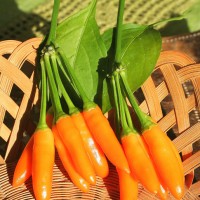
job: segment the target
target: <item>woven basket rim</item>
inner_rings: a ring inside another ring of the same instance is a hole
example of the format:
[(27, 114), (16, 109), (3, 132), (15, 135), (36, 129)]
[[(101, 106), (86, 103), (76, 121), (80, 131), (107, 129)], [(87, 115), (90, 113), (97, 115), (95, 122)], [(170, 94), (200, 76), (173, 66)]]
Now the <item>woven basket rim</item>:
[[(195, 125), (190, 125), (188, 113), (197, 108), (200, 93), (198, 89), (200, 82), (200, 64), (196, 63), (192, 58), (187, 55), (180, 52), (172, 51), (163, 51), (161, 54), (154, 72), (158, 71), (163, 73), (164, 80), (156, 86), (151, 76), (142, 86), (141, 89), (145, 98), (143, 102), (140, 105), (143, 111), (150, 114), (159, 124), (164, 131), (168, 131), (177, 123), (178, 137), (173, 141), (179, 152), (181, 152), (183, 155), (192, 154), (183, 161), (185, 173), (193, 176), (194, 170), (200, 166), (200, 151), (193, 152), (191, 145), (200, 139), (200, 135), (199, 131), (200, 125), (198, 121)], [(41, 42), (41, 38), (33, 38), (24, 42), (12, 41), (6, 41), (0, 42), (0, 48), (1, 55), (8, 54), (12, 54), (7, 58), (1, 56), (0, 61), (2, 61), (1, 74), (9, 76), (10, 80), (1, 77), (0, 81), (4, 81), (1, 83), (7, 83), (5, 90), (6, 96), (3, 98), (8, 99), (13, 82), (20, 87), (24, 93), (23, 104), (19, 106), (14, 104), (13, 100), (6, 101), (8, 107), (13, 106), (8, 110), (13, 113), (11, 115), (16, 117), (16, 124), (18, 123), (23, 115), (26, 111), (27, 103), (30, 97), (33, 103), (32, 105), (36, 104), (38, 96), (37, 89), (35, 90), (36, 94), (33, 99), (31, 91), (33, 85), (33, 75), (32, 73), (28, 79), (21, 71), (24, 63), (28, 60), (34, 67), (36, 54), (35, 50)], [(99, 178), (97, 186), (93, 187), (89, 194), (82, 194), (70, 182), (61, 165), (58, 157), (54, 169), (54, 177), (52, 198), (54, 199), (59, 198), (70, 199), (72, 194), (83, 195), (81, 199), (90, 199), (92, 197), (103, 199), (118, 199), (119, 195), (116, 172), (113, 166), (110, 167), (110, 183), (108, 177), (107, 182)], [(16, 161), (14, 162), (0, 165), (0, 196), (2, 195), (4, 199), (23, 198), (32, 199), (31, 180), (21, 187), (14, 189), (10, 183)], [(194, 183), (190, 183), (190, 190), (186, 189), (186, 194), (184, 199), (199, 199), (198, 196), (200, 193), (196, 185), (200, 185), (199, 180)], [(174, 106), (165, 116), (163, 113), (160, 104), (168, 95), (170, 93)], [(186, 96), (183, 90), (182, 84), (188, 81), (192, 81), (194, 88), (194, 93), (188, 96)], [(139, 199), (158, 199), (158, 198), (147, 192), (143, 187), (139, 186)], [(4, 138), (9, 138), (9, 143), (8, 147), (13, 148), (13, 145), (16, 141), (19, 128), (16, 126), (10, 137), (4, 136)], [(13, 74), (13, 64), (16, 69), (16, 73)], [(20, 81), (25, 80), (22, 85), (18, 80), (20, 75)], [(19, 51), (24, 55), (18, 56)], [(5, 47), (5, 52), (1, 47)], [(9, 66), (5, 70), (5, 65)], [(169, 198), (173, 199), (170, 194)], [(77, 199), (79, 197), (75, 195)]]

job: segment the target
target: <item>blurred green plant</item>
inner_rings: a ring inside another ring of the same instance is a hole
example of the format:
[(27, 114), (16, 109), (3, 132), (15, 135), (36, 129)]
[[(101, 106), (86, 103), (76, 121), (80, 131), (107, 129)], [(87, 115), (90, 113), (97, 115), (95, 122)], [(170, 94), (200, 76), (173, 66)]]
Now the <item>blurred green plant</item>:
[[(200, 14), (200, 0), (196, 0), (194, 4), (183, 13), (184, 18), (182, 20), (176, 21), (171, 21), (169, 22), (163, 27), (158, 31), (160, 31), (162, 36), (170, 36), (182, 34), (186, 34), (198, 31), (200, 31), (200, 20), (199, 22)], [(176, 16), (170, 16), (173, 17), (178, 17)]]

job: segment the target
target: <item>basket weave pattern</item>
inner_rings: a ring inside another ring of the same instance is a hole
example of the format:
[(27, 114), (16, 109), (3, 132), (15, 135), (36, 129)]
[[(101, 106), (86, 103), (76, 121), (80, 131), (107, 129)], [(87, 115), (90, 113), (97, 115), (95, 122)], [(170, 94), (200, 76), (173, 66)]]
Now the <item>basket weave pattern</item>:
[[(192, 112), (199, 109), (200, 103), (200, 64), (195, 63), (190, 57), (181, 53), (175, 53), (172, 51), (161, 52), (161, 54), (154, 72), (150, 78), (142, 85), (141, 89), (143, 98), (140, 105), (143, 111), (150, 114), (159, 124), (164, 131), (169, 131), (173, 128), (176, 137), (173, 141), (179, 152), (181, 152), (184, 160), (183, 164), (186, 177), (186, 184), (185, 195), (183, 199), (188, 200), (199, 199), (200, 191), (200, 179), (192, 182), (194, 175), (194, 170), (200, 167), (200, 151), (193, 151), (193, 143), (200, 141), (200, 122), (191, 123), (190, 117)], [(38, 97), (38, 90), (34, 82), (34, 70), (36, 54), (36, 49), (42, 40), (38, 38), (33, 38), (22, 43), (18, 41), (4, 41), (0, 42), (0, 94), (1, 98), (0, 105), (0, 137), (7, 145), (5, 155), (0, 157), (0, 199), (12, 200), (15, 199), (34, 199), (30, 179), (22, 186), (15, 189), (10, 185), (17, 157), (20, 149), (23, 132), (29, 123), (31, 108), (37, 103)], [(63, 199), (68, 200), (83, 199), (87, 200), (92, 199), (119, 199), (118, 180), (117, 174), (114, 167), (110, 164), (110, 172), (108, 177), (103, 180), (97, 176), (97, 184), (91, 188), (89, 193), (84, 194), (72, 184), (61, 163), (57, 155), (53, 174), (52, 199)], [(138, 199), (147, 200), (158, 199), (156, 196), (149, 193), (139, 184), (139, 192)], [(13, 87), (17, 87), (21, 91), (22, 95), (21, 102), (15, 102), (12, 96)], [(8, 113), (14, 120), (13, 127), (8, 127), (6, 120)], [(192, 85), (192, 91), (186, 95), (183, 85), (186, 83)], [(164, 103), (167, 98), (173, 103), (168, 104)], [(162, 77), (159, 82), (157, 81), (158, 75)], [(170, 194), (168, 199), (174, 199)], [(26, 75), (27, 70), (29, 75)]]
[[(0, 136), (7, 144), (7, 148), (4, 160), (8, 161), (12, 161), (16, 157), (17, 151), (18, 142), (22, 133), (21, 127), (26, 121), (25, 117), (32, 105), (36, 103), (38, 95), (38, 92), (33, 83), (33, 69), (30, 71), (31, 67), (30, 66), (31, 64), (32, 68), (35, 66), (36, 49), (40, 43), (42, 39), (35, 38), (22, 43), (18, 41), (9, 40), (0, 42), (0, 66), (1, 70), (0, 75), (0, 94), (1, 98), (0, 109)], [(21, 93), (21, 102), (16, 101), (16, 99), (10, 97), (13, 92), (17, 88), (19, 93)], [(25, 73), (27, 69), (25, 67), (29, 64), (29, 78)], [(15, 120), (13, 124), (8, 123), (7, 117), (10, 116), (9, 119)], [(4, 161), (0, 158), (1, 163)]]

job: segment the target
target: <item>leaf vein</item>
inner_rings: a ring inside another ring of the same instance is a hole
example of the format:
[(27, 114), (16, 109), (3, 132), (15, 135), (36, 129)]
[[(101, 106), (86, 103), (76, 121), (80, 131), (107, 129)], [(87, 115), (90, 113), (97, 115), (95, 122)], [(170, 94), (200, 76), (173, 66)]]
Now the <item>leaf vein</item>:
[(94, 8), (94, 5), (86, 17), (86, 20), (84, 24), (83, 25), (84, 28), (83, 29), (81, 32), (77, 47), (74, 55), (73, 67), (74, 65), (74, 64), (76, 61), (77, 55), (79, 51), (79, 49), (81, 45), (81, 40), (84, 33), (86, 29), (87, 25), (87, 23), (90, 17), (92, 12), (93, 12)]
[(129, 48), (135, 40), (137, 38), (147, 29), (145, 28), (140, 34), (132, 39), (128, 45), (127, 43), (127, 46), (124, 50), (121, 56), (122, 59), (126, 53), (126, 50), (127, 52)]

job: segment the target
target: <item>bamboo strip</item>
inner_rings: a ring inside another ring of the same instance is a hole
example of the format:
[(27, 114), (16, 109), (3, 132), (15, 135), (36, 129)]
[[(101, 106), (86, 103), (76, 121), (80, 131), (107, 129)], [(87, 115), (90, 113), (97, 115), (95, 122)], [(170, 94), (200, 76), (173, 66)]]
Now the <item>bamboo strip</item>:
[(191, 189), (190, 187), (191, 193), (193, 193), (195, 195), (200, 195), (200, 181), (199, 181), (195, 183), (191, 186)]
[[(185, 95), (183, 89), (177, 76), (176, 75), (176, 71), (172, 64), (166, 64), (164, 66), (163, 64), (160, 68), (165, 78), (165, 80), (167, 84), (167, 86), (171, 95), (175, 110), (176, 118), (179, 131), (180, 132), (181, 132), (187, 128), (189, 127), (189, 119), (186, 101), (185, 100)], [(177, 117), (180, 116), (182, 117)]]
[(199, 167), (200, 165), (200, 161), (199, 163), (200, 157), (200, 151), (197, 152), (190, 157), (184, 161), (183, 160), (183, 165), (185, 174), (187, 174), (191, 171)]
[(200, 136), (199, 132), (200, 128), (200, 123), (197, 123), (185, 131), (180, 134), (180, 136), (173, 140), (173, 142), (179, 152), (180, 152), (186, 147), (191, 144), (195, 143), (196, 141), (200, 140)]
[(149, 113), (153, 119), (157, 121), (163, 117), (162, 110), (161, 108), (159, 99), (154, 82), (153, 82), (152, 78), (148, 78), (141, 88), (145, 97), (146, 101), (147, 103), (148, 101), (148, 107)]
[(195, 62), (191, 57), (187, 55), (182, 52), (178, 51), (168, 50), (170, 51), (162, 51), (160, 54), (160, 56), (157, 62), (156, 66), (159, 67), (165, 64), (174, 64), (179, 66), (180, 67), (184, 67), (188, 65), (195, 64)]
[(4, 40), (6, 41), (1, 41), (0, 44), (0, 55), (9, 54), (11, 54), (17, 47), (17, 46), (21, 44), (22, 42), (14, 40)]

